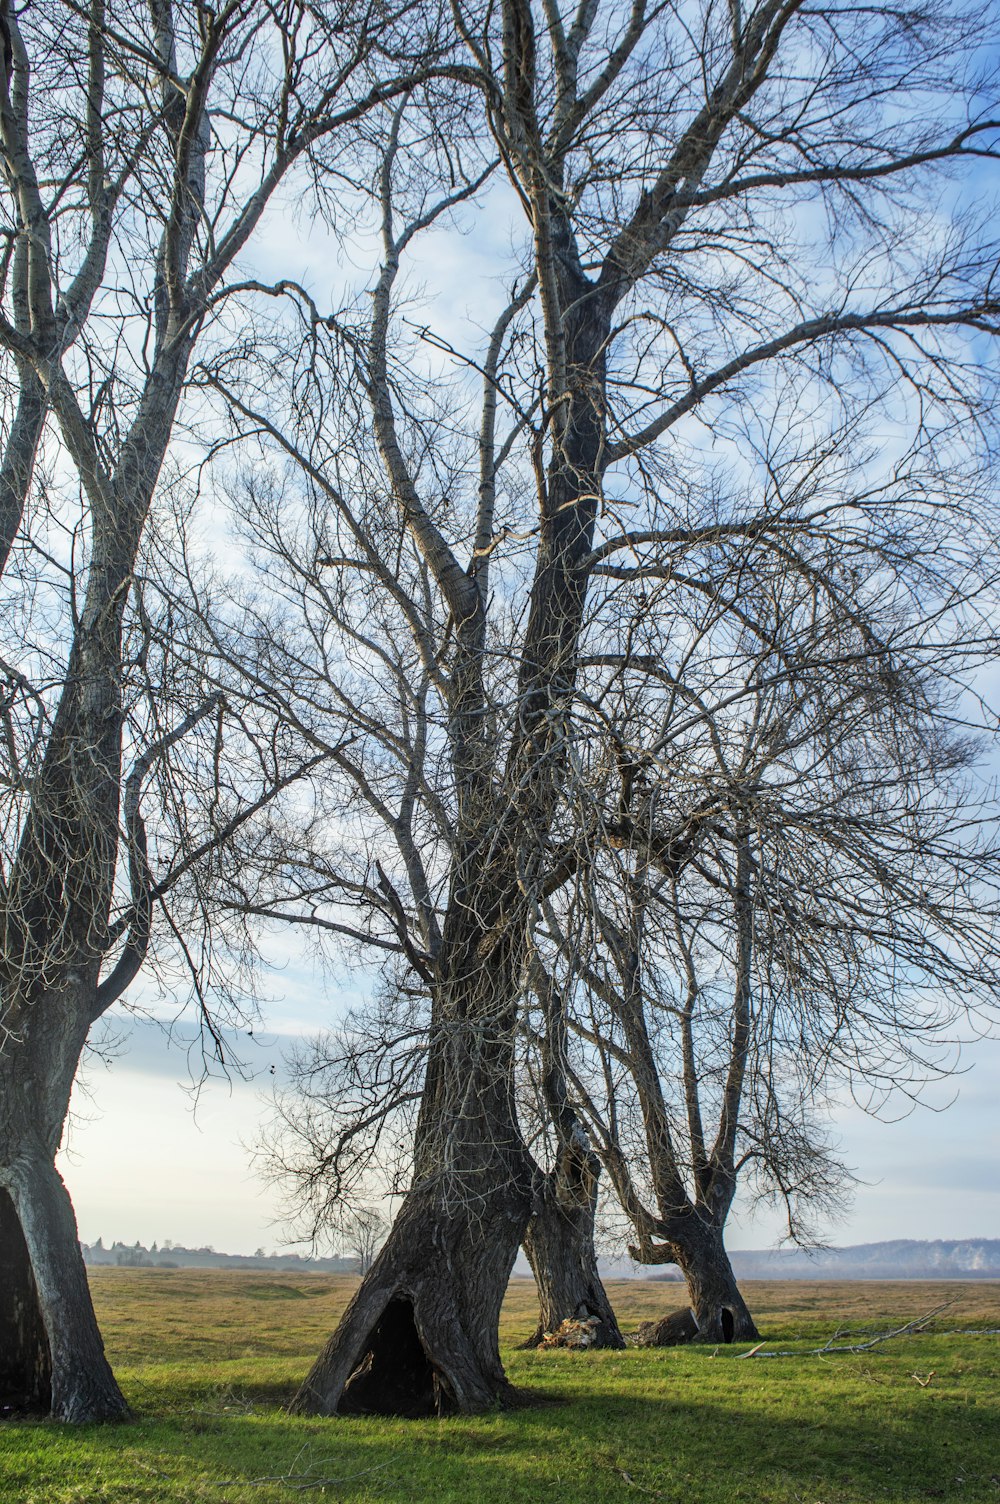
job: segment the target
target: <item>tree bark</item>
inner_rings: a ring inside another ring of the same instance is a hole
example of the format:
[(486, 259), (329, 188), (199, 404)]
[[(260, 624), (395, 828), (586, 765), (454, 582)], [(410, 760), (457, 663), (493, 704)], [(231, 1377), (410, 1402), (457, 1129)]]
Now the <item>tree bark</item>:
[(30, 1262), (38, 1316), (44, 1328), (51, 1367), (49, 1411), (53, 1419), (74, 1423), (127, 1419), (129, 1412), (106, 1357), (90, 1294), (71, 1201), (61, 1178), (44, 1150), (36, 1148), (18, 1156), (13, 1167), (7, 1168), (9, 1199), (16, 1213)]
[(498, 1334), (500, 1308), (531, 1209), (532, 1165), (517, 1123), (512, 1090), (512, 1025), (508, 1018), (516, 993), (511, 982), (516, 943), (508, 931), (487, 959), (479, 926), (453, 921), (450, 985), (439, 990), (414, 1157), (414, 1181), (383, 1248), (293, 1402), (294, 1411), (319, 1414), (354, 1413), (421, 1415), (476, 1412), (517, 1402), (500, 1361)]
[(598, 1272), (594, 1240), (594, 1232), (601, 1162), (592, 1148), (579, 1115), (568, 1098), (566, 998), (538, 957), (534, 960), (532, 984), (544, 1010), (544, 1023), (540, 1041), (542, 1094), (556, 1146), (551, 1172), (536, 1175), (536, 1201), (524, 1240), (524, 1248), (535, 1278), (540, 1307), (538, 1327), (524, 1347), (538, 1346), (565, 1321), (597, 1320), (588, 1346), (622, 1348), (625, 1344)]
[(686, 1280), (691, 1309), (698, 1326), (696, 1341), (715, 1344), (757, 1339), (760, 1335), (739, 1289), (724, 1245), (722, 1229), (707, 1219), (703, 1220), (695, 1214), (685, 1220), (685, 1225), (675, 1230), (666, 1239)]
[(527, 1168), (516, 1155), (509, 1158), (507, 1172), (470, 1167), (466, 1182), (458, 1190), (441, 1176), (417, 1185), (408, 1195), (387, 1240), (335, 1331), (292, 1403), (294, 1412), (326, 1415), (355, 1413), (411, 1416), (472, 1413), (516, 1403), (516, 1393), (503, 1371), (498, 1344), (499, 1311), (530, 1208)]
[(626, 1346), (598, 1271), (594, 1242), (594, 1225), (600, 1162), (583, 1140), (561, 1147), (554, 1170), (542, 1178), (533, 1213), (524, 1236), (524, 1250), (534, 1275), (539, 1297), (539, 1320), (536, 1330), (524, 1347), (540, 1346), (546, 1334), (555, 1332), (564, 1320), (597, 1319), (592, 1347), (620, 1349)]
[(11, 550), (20, 527), (46, 411), (46, 397), (42, 383), (27, 364), (22, 362), (19, 369), (20, 387), (17, 407), (0, 463), (0, 575), (4, 573)]
[(0, 1187), (0, 1418), (15, 1413), (48, 1413), (51, 1402), (51, 1357), (28, 1251), (18, 1216), (9, 1193)]
[(90, 1294), (71, 1199), (53, 1161), (60, 1142), (74, 1076), (87, 1030), (80, 1017), (87, 1011), (84, 993), (73, 987), (39, 996), (24, 1014), (20, 1034), (8, 1036), (0, 1061), (0, 1269), (11, 1272), (11, 1285), (4, 1279), (0, 1292), (0, 1372), (8, 1373), (0, 1403), (11, 1411), (48, 1409), (52, 1418), (76, 1423), (125, 1419), (129, 1412), (106, 1358)]

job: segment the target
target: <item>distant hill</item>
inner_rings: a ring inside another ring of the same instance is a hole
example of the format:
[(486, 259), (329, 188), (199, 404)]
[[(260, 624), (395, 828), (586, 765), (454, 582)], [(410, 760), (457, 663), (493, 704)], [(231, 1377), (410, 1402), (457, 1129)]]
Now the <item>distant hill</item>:
[(1000, 1279), (1000, 1239), (966, 1239), (962, 1240), (897, 1240), (839, 1248), (825, 1249), (809, 1253), (794, 1248), (773, 1250), (732, 1252), (731, 1259), (737, 1278), (745, 1279)]
[(99, 1238), (93, 1245), (81, 1244), (84, 1261), (89, 1266), (184, 1268), (215, 1268), (352, 1273), (358, 1271), (358, 1259), (342, 1257), (310, 1258), (292, 1253), (267, 1255), (262, 1249), (252, 1256), (221, 1253), (210, 1247), (191, 1249), (168, 1241), (161, 1247), (154, 1243), (149, 1249), (139, 1243), (131, 1245), (116, 1241), (107, 1248)]

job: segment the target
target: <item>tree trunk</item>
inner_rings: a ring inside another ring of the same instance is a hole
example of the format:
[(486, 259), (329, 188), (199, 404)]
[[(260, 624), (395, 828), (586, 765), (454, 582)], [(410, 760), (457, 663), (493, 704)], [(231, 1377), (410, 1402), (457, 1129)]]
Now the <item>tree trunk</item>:
[(516, 1402), (501, 1363), (498, 1338), (499, 1311), (531, 1209), (532, 1165), (517, 1123), (512, 1092), (512, 1028), (510, 1022), (514, 942), (509, 932), (488, 959), (478, 951), (477, 930), (469, 926), (463, 950), (456, 946), (451, 959), (460, 978), (438, 994), (414, 1153), (414, 1182), (381, 1250), (334, 1333), (292, 1403), (297, 1412), (420, 1415), (475, 1412)]
[(105, 1356), (82, 1257), (71, 1199), (53, 1162), (61, 1137), (76, 1067), (86, 1034), (85, 993), (69, 986), (61, 992), (41, 995), (24, 1013), (20, 1036), (9, 1036), (0, 1059), (0, 1361), (0, 1405), (13, 1411), (47, 1409), (53, 1418), (74, 1423), (124, 1419), (129, 1411)]
[(542, 1178), (540, 1192), (524, 1238), (524, 1249), (536, 1281), (540, 1306), (538, 1327), (524, 1347), (536, 1347), (565, 1320), (597, 1319), (592, 1347), (622, 1349), (625, 1344), (599, 1274), (594, 1244), (594, 1225), (599, 1169), (598, 1157), (582, 1142), (563, 1145), (553, 1171)]
[(0, 1187), (0, 1418), (15, 1413), (48, 1413), (51, 1402), (51, 1357), (28, 1252), (19, 1220), (9, 1193)]
[(722, 1230), (710, 1221), (695, 1216), (685, 1219), (685, 1226), (667, 1239), (687, 1283), (691, 1309), (698, 1327), (696, 1341), (715, 1344), (758, 1339), (759, 1333), (738, 1287), (723, 1240)]
[(93, 1307), (72, 1206), (63, 1181), (43, 1149), (31, 1144), (2, 1169), (0, 1234), (3, 1238), (0, 1263), (16, 1268), (19, 1285), (19, 1326), (23, 1335), (13, 1378), (22, 1381), (23, 1399), (18, 1403), (14, 1391), (6, 1402), (13, 1409), (36, 1409), (46, 1404), (53, 1419), (75, 1423), (124, 1419), (130, 1413), (106, 1358)]
[[(464, 646), (452, 679), (456, 689), (448, 726), (460, 808), (446, 914), (435, 971), (431, 1041), (415, 1140), (414, 1182), (382, 1250), (293, 1402), (295, 1412), (421, 1415), (476, 1412), (517, 1401), (499, 1360), (499, 1311), (531, 1211), (533, 1166), (518, 1125), (513, 1093), (515, 1028), (531, 906), (528, 885), (537, 881), (566, 769), (565, 724), (589, 575), (584, 565), (592, 545), (601, 482), (596, 465), (603, 446), (603, 403), (592, 392), (603, 384), (607, 322), (577, 311), (572, 353), (571, 401), (556, 393), (562, 426), (541, 499), (539, 544), (517, 679), (517, 724), (502, 773), (506, 797), (497, 803), (479, 659), (483, 651), (481, 602), (457, 633)], [(408, 524), (441, 580), (443, 544), (424, 527), (411, 477), (400, 471), (388, 389), (375, 393), (375, 418), (384, 460), (402, 498), (413, 492)], [(372, 344), (374, 369), (383, 368), (387, 275), (382, 275)], [(582, 288), (578, 278), (567, 301), (576, 305)]]
[(293, 1402), (293, 1411), (328, 1415), (352, 1413), (413, 1416), (472, 1413), (516, 1403), (516, 1393), (504, 1374), (498, 1347), (499, 1311), (530, 1208), (526, 1177), (513, 1165), (505, 1184), (497, 1176), (487, 1195), (467, 1185), (459, 1199), (449, 1196), (440, 1180), (427, 1181), (411, 1190), (380, 1253)]

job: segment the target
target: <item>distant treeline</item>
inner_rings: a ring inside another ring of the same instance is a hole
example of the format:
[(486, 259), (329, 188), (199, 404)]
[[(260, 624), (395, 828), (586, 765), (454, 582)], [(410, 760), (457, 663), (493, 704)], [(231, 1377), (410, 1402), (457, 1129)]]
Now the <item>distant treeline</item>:
[[(897, 1240), (807, 1252), (798, 1248), (734, 1251), (730, 1257), (738, 1279), (1000, 1279), (1000, 1239), (968, 1239), (964, 1240)], [(93, 1244), (81, 1244), (85, 1262), (89, 1265), (173, 1268), (237, 1268), (349, 1273), (359, 1273), (359, 1259), (339, 1256), (312, 1258), (293, 1253), (265, 1253), (262, 1248), (252, 1255), (227, 1254), (209, 1246), (193, 1249), (166, 1240), (163, 1245), (115, 1242), (106, 1248), (100, 1238)], [(628, 1275), (671, 1281), (682, 1279), (674, 1265), (656, 1275), (632, 1264), (629, 1268), (602, 1261), (601, 1267), (607, 1278)]]
[(243, 1255), (220, 1252), (209, 1246), (193, 1249), (166, 1240), (163, 1245), (153, 1244), (148, 1248), (140, 1243), (129, 1244), (117, 1241), (105, 1248), (102, 1238), (91, 1244), (81, 1244), (84, 1261), (89, 1266), (180, 1268), (239, 1268), (349, 1273), (358, 1271), (358, 1259), (346, 1257), (311, 1258), (293, 1253), (266, 1253), (261, 1248), (253, 1255)]

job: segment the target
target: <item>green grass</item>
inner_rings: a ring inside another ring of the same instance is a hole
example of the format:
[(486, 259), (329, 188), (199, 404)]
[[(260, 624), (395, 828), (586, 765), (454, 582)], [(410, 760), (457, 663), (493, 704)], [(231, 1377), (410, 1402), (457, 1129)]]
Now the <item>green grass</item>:
[[(138, 1419), (128, 1426), (65, 1428), (41, 1421), (0, 1424), (0, 1499), (5, 1504), (206, 1504), (308, 1500), (537, 1504), (546, 1500), (601, 1504), (658, 1499), (669, 1504), (873, 1504), (877, 1501), (1000, 1500), (1000, 1336), (952, 1336), (930, 1330), (857, 1355), (739, 1360), (740, 1348), (656, 1350), (590, 1354), (512, 1350), (534, 1325), (531, 1283), (514, 1281), (504, 1313), (507, 1372), (533, 1402), (514, 1412), (445, 1421), (307, 1420), (287, 1416), (282, 1409), (344, 1304), (352, 1282), (320, 1275), (101, 1269), (93, 1274), (95, 1299), (112, 1360)], [(959, 1298), (935, 1326), (1000, 1326), (1000, 1284), (790, 1284), (749, 1284), (747, 1297), (771, 1346), (816, 1346), (841, 1324), (883, 1330), (914, 1318), (951, 1294)], [(677, 1288), (649, 1282), (612, 1286), (613, 1299), (627, 1328), (679, 1304)]]

